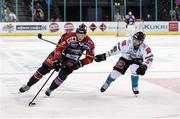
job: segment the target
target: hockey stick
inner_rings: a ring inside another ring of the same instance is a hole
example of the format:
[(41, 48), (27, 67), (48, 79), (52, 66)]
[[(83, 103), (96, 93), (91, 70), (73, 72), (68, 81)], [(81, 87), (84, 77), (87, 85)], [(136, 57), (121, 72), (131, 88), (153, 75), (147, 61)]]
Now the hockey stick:
[[(65, 47), (61, 45), (48, 40), (47, 40), (43, 38), (42, 39), (42, 34), (39, 33), (38, 36), (38, 38), (42, 40), (50, 43), (61, 47)], [(90, 57), (94, 59), (96, 58), (90, 55), (86, 54), (83, 53), (83, 55)]]
[(55, 71), (54, 69), (53, 71), (46, 81), (42, 86), (35, 96), (34, 97), (30, 103), (29, 101), (29, 106), (30, 106), (37, 104), (33, 102), (36, 98), (40, 92), (46, 84), (51, 77)]

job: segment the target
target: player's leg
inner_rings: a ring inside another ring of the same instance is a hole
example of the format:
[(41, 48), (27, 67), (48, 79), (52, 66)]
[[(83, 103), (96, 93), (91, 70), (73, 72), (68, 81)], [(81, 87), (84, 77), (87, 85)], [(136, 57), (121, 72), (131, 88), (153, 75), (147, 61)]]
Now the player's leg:
[(31, 85), (32, 86), (40, 80), (45, 74), (49, 73), (50, 70), (48, 66), (44, 65), (43, 65), (39, 68), (38, 69), (31, 77), (27, 83), (27, 84), (22, 86), (22, 87), (18, 90), (22, 93), (30, 89)]
[(132, 89), (134, 94), (139, 94), (138, 86), (139, 76), (135, 75), (137, 76), (131, 75)]
[(131, 80), (132, 90), (134, 94), (139, 94), (138, 85), (139, 80), (139, 76), (137, 75), (135, 71), (136, 71), (136, 70), (139, 66), (135, 64), (133, 64), (130, 66), (131, 70)]
[(65, 67), (66, 68), (61, 68), (61, 69), (58, 75), (53, 81), (50, 86), (46, 91), (45, 94), (48, 96), (50, 96), (51, 92), (57, 88), (66, 80), (67, 76), (73, 72), (74, 71), (70, 69)]
[(125, 74), (126, 70), (127, 70), (130, 64), (128, 60), (127, 60), (122, 57), (120, 57), (118, 61), (114, 67), (113, 66), (113, 70), (108, 77), (106, 81), (101, 88), (100, 91), (103, 92), (109, 87), (109, 85), (121, 75)]
[(106, 80), (106, 81), (101, 88), (100, 91), (103, 92), (108, 88), (111, 83), (121, 75), (122, 75), (119, 71), (115, 70), (113, 70), (109, 75), (107, 79)]
[(52, 61), (53, 59), (53, 54), (52, 53), (54, 52), (50, 53), (50, 54), (45, 60), (42, 65), (31, 77), (27, 83), (27, 84), (22, 86), (22, 87), (18, 90), (22, 93), (30, 89), (30, 87), (36, 83), (45, 75), (50, 72), (50, 71), (53, 67)]

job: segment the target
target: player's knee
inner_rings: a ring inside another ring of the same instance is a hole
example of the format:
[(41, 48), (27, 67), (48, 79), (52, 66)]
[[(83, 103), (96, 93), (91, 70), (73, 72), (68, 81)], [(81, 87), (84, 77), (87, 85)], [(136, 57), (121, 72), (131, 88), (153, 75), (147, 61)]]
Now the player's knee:
[(119, 71), (115, 70), (113, 70), (110, 74), (111, 78), (113, 78), (115, 80), (116, 79), (121, 75), (122, 75)]
[(38, 69), (38, 73), (39, 72), (43, 75), (44, 75), (50, 72), (50, 68), (46, 65), (44, 64)]

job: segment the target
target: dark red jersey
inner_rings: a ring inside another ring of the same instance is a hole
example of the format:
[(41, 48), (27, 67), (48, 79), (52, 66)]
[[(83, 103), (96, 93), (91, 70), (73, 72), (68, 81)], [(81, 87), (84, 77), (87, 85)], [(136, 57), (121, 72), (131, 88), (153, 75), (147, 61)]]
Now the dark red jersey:
[[(71, 33), (66, 35), (65, 34), (62, 40), (58, 44), (56, 47), (55, 51), (54, 52), (54, 59), (57, 60), (61, 60), (63, 56), (64, 57), (77, 61), (77, 60), (81, 60), (80, 59), (83, 54), (86, 56), (82, 59), (83, 66), (84, 65), (88, 64), (92, 62), (93, 62), (94, 58), (94, 44), (90, 37), (88, 36), (87, 36), (82, 40), (84, 41), (79, 42), (77, 39), (76, 33), (74, 32)], [(85, 55), (84, 52), (85, 52), (86, 52)]]

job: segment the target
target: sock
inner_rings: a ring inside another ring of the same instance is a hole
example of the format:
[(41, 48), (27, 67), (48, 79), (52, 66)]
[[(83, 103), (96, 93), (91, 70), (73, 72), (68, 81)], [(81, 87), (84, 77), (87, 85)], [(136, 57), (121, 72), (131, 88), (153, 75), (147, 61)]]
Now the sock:
[(53, 90), (57, 88), (62, 84), (64, 80), (62, 80), (57, 76), (53, 81), (51, 84), (50, 89)]
[(27, 85), (28, 86), (30, 87), (39, 81), (39, 80), (34, 77), (34, 75), (33, 75), (28, 82)]
[(36, 71), (32, 77), (30, 79), (27, 84), (29, 87), (33, 85), (39, 81), (43, 76), (39, 71)]
[(139, 76), (135, 76), (131, 75), (131, 79), (132, 87), (137, 87), (138, 86)]
[(106, 83), (110, 84), (116, 79), (114, 79), (109, 75), (106, 81)]

